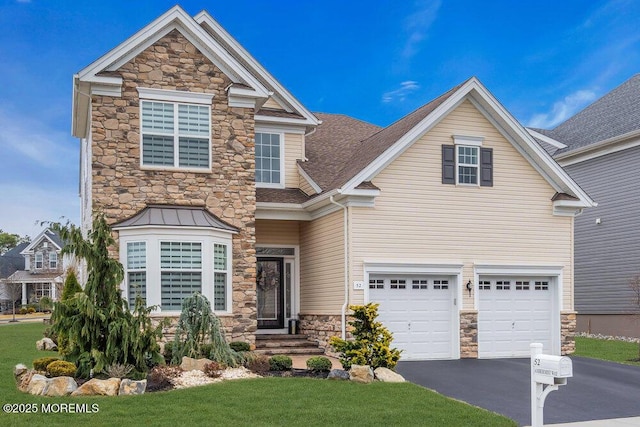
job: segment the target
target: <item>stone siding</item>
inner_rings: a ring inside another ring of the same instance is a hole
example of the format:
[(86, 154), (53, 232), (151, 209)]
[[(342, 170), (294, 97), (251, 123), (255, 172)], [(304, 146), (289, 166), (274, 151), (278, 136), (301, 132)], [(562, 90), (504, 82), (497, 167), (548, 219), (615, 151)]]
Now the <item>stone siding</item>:
[(472, 311), (464, 310), (460, 312), (460, 358), (478, 358), (478, 312), (474, 310)]
[(576, 321), (577, 313), (574, 311), (568, 311), (564, 312), (561, 312), (561, 354), (566, 355), (571, 354), (575, 352), (575, 341)]
[(312, 340), (316, 341), (319, 347), (323, 349), (327, 355), (333, 356), (337, 356), (333, 349), (329, 344), (330, 337), (335, 336), (341, 337), (341, 315), (304, 315), (300, 314), (300, 332), (306, 335)]
[[(233, 320), (222, 319), (232, 337), (254, 343), (256, 330), (255, 277), (256, 272), (255, 239), (254, 124), (253, 109), (229, 107), (225, 88), (232, 82), (181, 34), (174, 30), (139, 54), (114, 73), (123, 77), (122, 97), (93, 96), (91, 118), (92, 146), (92, 192), (94, 212), (99, 210), (104, 212), (110, 224), (130, 217), (150, 204), (162, 204), (206, 207), (209, 211), (240, 230), (233, 238), (233, 295)], [(206, 93), (213, 94), (211, 109), (211, 173), (196, 172), (184, 170), (141, 170), (140, 117), (139, 87)], [(117, 257), (117, 247), (110, 252)]]

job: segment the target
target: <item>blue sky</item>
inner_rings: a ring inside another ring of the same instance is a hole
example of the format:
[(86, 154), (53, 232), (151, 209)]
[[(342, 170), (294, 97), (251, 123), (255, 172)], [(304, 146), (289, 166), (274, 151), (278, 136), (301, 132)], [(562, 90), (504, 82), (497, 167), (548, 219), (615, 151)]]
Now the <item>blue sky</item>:
[[(523, 125), (552, 128), (640, 71), (640, 0), (589, 1), (585, 0), (477, 1), (407, 1), (387, 0), (353, 1), (195, 1), (185, 0), (180, 3), (192, 16), (204, 8), (311, 111), (342, 113), (380, 125), (387, 125), (472, 76), (476, 76)], [(36, 237), (41, 228), (35, 222), (65, 217), (78, 224), (78, 141), (70, 135), (72, 76), (173, 6), (176, 1), (89, 1), (0, 0), (0, 227), (5, 231)]]

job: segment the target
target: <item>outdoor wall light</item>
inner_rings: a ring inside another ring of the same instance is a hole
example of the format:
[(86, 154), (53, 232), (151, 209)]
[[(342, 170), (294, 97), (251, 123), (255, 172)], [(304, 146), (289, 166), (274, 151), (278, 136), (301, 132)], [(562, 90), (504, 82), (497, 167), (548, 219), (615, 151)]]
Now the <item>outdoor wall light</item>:
[(466, 284), (466, 289), (468, 290), (469, 294), (470, 295), (471, 295), (472, 289), (472, 283), (470, 279)]

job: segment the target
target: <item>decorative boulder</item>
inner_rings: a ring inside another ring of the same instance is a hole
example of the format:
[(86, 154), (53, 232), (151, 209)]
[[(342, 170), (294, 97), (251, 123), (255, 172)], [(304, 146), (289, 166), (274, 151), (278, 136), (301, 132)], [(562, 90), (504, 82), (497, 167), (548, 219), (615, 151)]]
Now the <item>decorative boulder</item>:
[(29, 394), (36, 395), (44, 395), (46, 392), (49, 385), (50, 380), (46, 377), (42, 375), (38, 374), (34, 374), (28, 384), (26, 390)]
[(19, 377), (18, 388), (21, 392), (26, 392), (32, 378), (37, 373), (33, 370), (27, 370), (26, 372), (21, 375), (21, 377)]
[(114, 396), (118, 395), (121, 380), (118, 378), (111, 378), (104, 380), (96, 379), (94, 378), (83, 384), (76, 390), (70, 394), (73, 396), (93, 396), (97, 395)]
[(374, 372), (376, 379), (382, 382), (388, 382), (392, 383), (405, 382), (405, 379), (399, 374), (387, 368), (381, 367), (376, 368)]
[(38, 350), (55, 351), (57, 350), (57, 346), (55, 342), (49, 338), (46, 337), (36, 342), (36, 347)]
[(22, 364), (16, 364), (14, 368), (14, 376), (18, 378), (18, 379), (28, 371), (28, 369), (26, 365)]
[(205, 358), (199, 359), (195, 359), (184, 356), (182, 359), (181, 367), (183, 371), (190, 371), (194, 370), (203, 371), (204, 366), (212, 362), (210, 359)]
[(327, 379), (334, 380), (349, 380), (350, 378), (349, 372), (346, 371), (341, 369), (334, 369), (329, 372)]
[(349, 373), (351, 381), (362, 383), (369, 383), (373, 382), (374, 378), (374, 373), (371, 367), (367, 365), (352, 365)]
[(65, 376), (62, 376), (49, 379), (48, 387), (44, 394), (44, 395), (54, 397), (65, 396), (69, 395), (78, 389), (77, 383), (75, 381), (72, 377)]
[(129, 379), (122, 379), (119, 389), (119, 395), (139, 395), (144, 393), (146, 389), (147, 383), (146, 379), (140, 381), (136, 381)]

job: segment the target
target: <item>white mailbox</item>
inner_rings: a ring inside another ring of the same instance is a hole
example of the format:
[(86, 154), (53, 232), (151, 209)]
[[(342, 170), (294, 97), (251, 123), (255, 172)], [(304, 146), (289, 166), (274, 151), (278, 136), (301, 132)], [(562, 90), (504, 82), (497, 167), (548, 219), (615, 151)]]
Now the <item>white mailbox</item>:
[(539, 383), (551, 385), (565, 385), (567, 380), (565, 379), (573, 376), (572, 367), (572, 362), (570, 357), (541, 354), (537, 354), (532, 359), (533, 380)]

